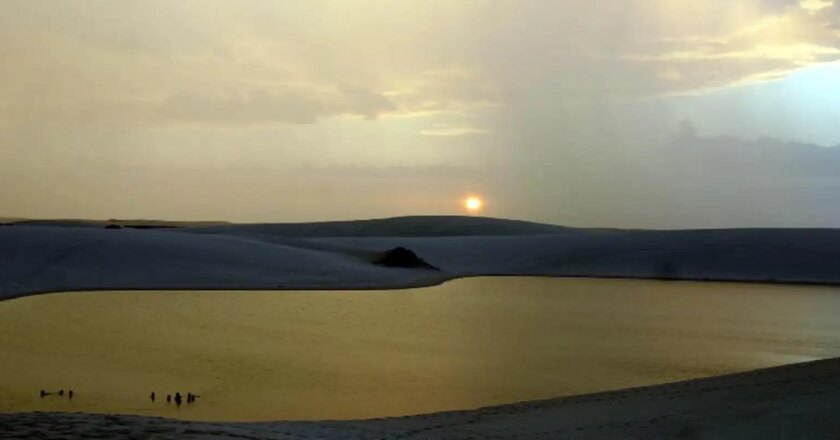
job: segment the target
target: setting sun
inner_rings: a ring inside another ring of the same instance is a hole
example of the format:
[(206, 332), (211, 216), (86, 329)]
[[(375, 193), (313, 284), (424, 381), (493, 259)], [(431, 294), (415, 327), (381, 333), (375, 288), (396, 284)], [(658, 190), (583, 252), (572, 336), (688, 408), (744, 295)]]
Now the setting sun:
[(467, 198), (464, 202), (465, 207), (469, 212), (474, 213), (480, 211), (483, 205), (483, 201), (480, 198), (472, 196)]

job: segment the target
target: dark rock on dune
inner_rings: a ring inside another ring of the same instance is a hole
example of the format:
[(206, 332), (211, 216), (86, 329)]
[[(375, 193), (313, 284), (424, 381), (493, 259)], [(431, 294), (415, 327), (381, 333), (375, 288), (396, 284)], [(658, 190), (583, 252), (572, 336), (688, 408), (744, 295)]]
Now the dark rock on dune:
[(412, 251), (404, 247), (397, 247), (383, 253), (383, 254), (374, 260), (374, 264), (389, 267), (412, 268), (438, 270), (440, 270), (419, 257)]

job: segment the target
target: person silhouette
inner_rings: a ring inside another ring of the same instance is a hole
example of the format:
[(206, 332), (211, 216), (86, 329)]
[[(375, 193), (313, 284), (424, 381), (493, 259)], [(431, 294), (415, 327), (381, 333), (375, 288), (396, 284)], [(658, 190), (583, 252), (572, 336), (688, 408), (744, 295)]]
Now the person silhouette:
[(182, 398), (179, 392), (176, 392), (174, 400), (175, 400), (176, 405), (180, 406), (182, 402)]
[(193, 397), (192, 393), (188, 393), (187, 396), (187, 403), (192, 403), (193, 401)]
[(151, 392), (150, 396), (149, 397), (152, 402), (156, 401), (155, 400), (155, 392)]
[(40, 390), (40, 397), (43, 398), (48, 394), (43, 390)]
[(70, 389), (68, 393), (68, 397), (71, 401), (73, 399), (74, 395), (74, 393), (72, 389), (71, 390)]
[(166, 399), (167, 403), (171, 403), (172, 398), (171, 395), (172, 394), (167, 394), (167, 395)]
[(62, 388), (58, 393), (59, 396), (63, 396), (64, 395), (64, 391)]

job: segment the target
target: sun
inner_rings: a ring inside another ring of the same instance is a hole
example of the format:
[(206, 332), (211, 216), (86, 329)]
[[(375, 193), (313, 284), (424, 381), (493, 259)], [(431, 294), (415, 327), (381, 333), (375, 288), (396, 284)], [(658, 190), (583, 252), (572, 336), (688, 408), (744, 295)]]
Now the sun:
[(480, 211), (483, 205), (483, 202), (481, 198), (475, 196), (471, 196), (464, 200), (464, 206), (468, 212), (472, 213), (476, 213)]

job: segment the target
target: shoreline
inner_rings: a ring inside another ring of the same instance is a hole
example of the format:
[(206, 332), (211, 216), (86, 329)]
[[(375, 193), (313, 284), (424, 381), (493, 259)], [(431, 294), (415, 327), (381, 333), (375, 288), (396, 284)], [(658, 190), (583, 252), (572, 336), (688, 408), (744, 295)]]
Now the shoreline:
[(438, 286), (458, 280), (477, 278), (534, 278), (633, 281), (649, 281), (669, 283), (708, 283), (812, 287), (840, 287), (840, 282), (807, 281), (744, 279), (693, 278), (689, 277), (675, 278), (661, 278), (640, 276), (582, 275), (532, 274), (525, 273), (521, 274), (498, 273), (500, 274), (480, 274), (458, 275), (408, 284), (383, 285), (341, 286), (334, 287), (321, 285), (305, 286), (255, 286), (220, 286), (216, 285), (204, 286), (184, 286), (118, 287), (72, 288), (49, 289), (42, 291), (29, 292), (11, 296), (0, 296), (0, 302), (33, 296), (66, 293), (120, 292), (131, 293), (166, 291), (186, 292), (197, 291), (217, 292), (221, 291), (264, 292), (334, 292), (399, 291), (421, 289)]
[(227, 438), (273, 438), (290, 439), (313, 438), (382, 439), (512, 438), (531, 439), (567, 438), (605, 439), (618, 438), (764, 438), (771, 435), (780, 438), (835, 438), (840, 431), (840, 421), (834, 416), (840, 401), (840, 357), (699, 379), (621, 390), (455, 411), (390, 418), (340, 421), (220, 422), (199, 422), (165, 418), (109, 414), (31, 412), (27, 413), (0, 413), (0, 430), (10, 436), (52, 438), (83, 436), (103, 438), (122, 436), (166, 438), (200, 438), (208, 436)]

